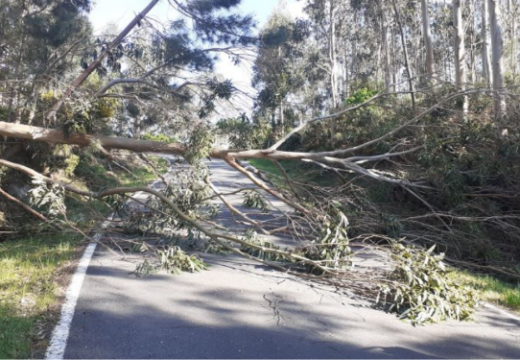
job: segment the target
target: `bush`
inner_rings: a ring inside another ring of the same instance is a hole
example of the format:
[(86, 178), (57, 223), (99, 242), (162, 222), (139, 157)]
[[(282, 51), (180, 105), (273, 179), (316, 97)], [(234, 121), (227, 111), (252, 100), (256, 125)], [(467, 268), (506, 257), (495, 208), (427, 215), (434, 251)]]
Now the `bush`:
[(144, 140), (153, 141), (169, 143), (174, 143), (179, 141), (175, 136), (171, 137), (163, 134), (158, 134), (154, 135), (147, 133), (143, 135), (142, 134), (141, 139)]

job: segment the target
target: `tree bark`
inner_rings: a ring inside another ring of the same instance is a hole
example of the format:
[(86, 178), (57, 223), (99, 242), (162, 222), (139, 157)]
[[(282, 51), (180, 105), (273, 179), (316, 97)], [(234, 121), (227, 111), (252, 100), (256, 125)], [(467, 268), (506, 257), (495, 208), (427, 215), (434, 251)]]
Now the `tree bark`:
[(143, 152), (164, 153), (178, 155), (183, 155), (185, 151), (184, 145), (178, 144), (172, 144), (149, 141), (144, 141), (118, 137), (96, 136), (75, 133), (71, 133), (69, 136), (65, 136), (64, 132), (60, 130), (47, 129), (33, 126), (0, 122), (0, 135), (40, 142), (46, 142), (56, 144), (67, 144), (83, 146), (89, 146), (91, 142), (99, 140), (103, 147), (109, 149), (123, 149), (138, 152)]
[(390, 51), (390, 43), (389, 45), (390, 40), (389, 35), (388, 22), (384, 13), (383, 10), (382, 0), (379, 0), (379, 6), (381, 15), (382, 29), (382, 38), (384, 57), (384, 73), (385, 89), (389, 92), (393, 90), (390, 89), (392, 82), (391, 66)]
[(482, 74), (490, 90), (493, 86), (492, 77), (491, 63), (490, 52), (490, 40), (488, 27), (489, 21), (489, 13), (488, 0), (483, 0), (482, 5), (482, 18), (481, 35), (483, 43), (482, 50)]
[(515, 37), (516, 33), (516, 17), (517, 5), (513, 4), (512, 0), (507, 0), (507, 10), (509, 17), (509, 22), (510, 44), (510, 69), (513, 81), (515, 84), (516, 70), (516, 41)]
[(503, 44), (502, 29), (500, 23), (500, 5), (497, 0), (488, 0), (490, 24), (492, 55), (492, 67), (493, 87), (495, 98), (495, 117), (498, 119), (502, 117), (506, 110), (506, 105), (500, 94), (503, 90), (504, 85), (503, 72)]
[(395, 14), (398, 27), (400, 32), (401, 40), (403, 48), (404, 56), (405, 68), (406, 68), (409, 86), (409, 90), (411, 94), (412, 106), (414, 113), (416, 112), (416, 99), (414, 82), (412, 74), (411, 66), (410, 65), (407, 47), (405, 34), (399, 11), (395, 0), (393, 0), (393, 6)]
[[(465, 36), (464, 29), (464, 24), (462, 14), (462, 8), (461, 6), (462, 0), (453, 0), (453, 12), (454, 34), (455, 65), (456, 80), (456, 84), (460, 92), (466, 89), (467, 68), (466, 65), (466, 53), (464, 37)], [(463, 116), (467, 116), (468, 106), (468, 99), (465, 95), (462, 100), (462, 110)]]
[[(8, 200), (18, 205), (22, 208), (27, 212), (38, 219), (48, 223), (51, 223), (51, 221), (43, 215), (36, 211), (20, 200), (10, 195), (1, 188), (0, 189), (0, 195), (1, 195)], [(56, 227), (60, 228), (61, 229), (57, 224)]]

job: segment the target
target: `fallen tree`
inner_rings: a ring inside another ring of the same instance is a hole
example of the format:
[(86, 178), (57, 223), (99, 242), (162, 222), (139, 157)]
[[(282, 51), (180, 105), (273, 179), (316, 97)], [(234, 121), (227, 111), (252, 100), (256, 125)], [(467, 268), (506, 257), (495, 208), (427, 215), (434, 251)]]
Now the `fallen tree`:
[[(88, 199), (107, 199), (120, 204), (129, 193), (146, 192), (158, 202), (143, 204), (153, 211), (153, 218), (137, 224), (153, 232), (160, 232), (160, 228), (196, 231), (208, 242), (278, 269), (300, 276), (342, 287), (348, 287), (375, 297), (379, 291), (386, 295), (389, 302), (400, 303), (395, 309), (420, 323), (435, 316), (462, 318), (469, 316), (476, 303), (471, 292), (455, 291), (453, 285), (443, 279), (445, 272), (440, 255), (434, 253), (433, 247), (425, 251), (394, 246), (397, 269), (392, 279), (381, 272), (373, 273), (371, 279), (352, 270), (352, 243), (368, 248), (379, 244), (388, 245), (406, 241), (449, 248), (445, 239), (476, 239), (480, 234), (472, 234), (452, 224), (480, 222), (520, 238), (517, 213), (482, 216), (489, 209), (478, 208), (479, 216), (467, 216), (439, 209), (441, 204), (431, 204), (430, 198), (445, 190), (431, 179), (426, 171), (406, 171), (410, 163), (422, 161), (440, 147), (453, 145), (450, 136), (441, 136), (431, 143), (427, 137), (430, 116), (463, 97), (481, 94), (488, 89), (473, 89), (449, 94), (439, 99), (435, 105), (427, 107), (380, 133), (372, 134), (355, 145), (323, 150), (283, 150), (289, 140), (328, 121), (349, 122), (357, 112), (383, 105), (396, 95), (384, 90), (366, 100), (333, 113), (304, 121), (265, 149), (230, 149), (214, 146), (214, 129), (200, 122), (189, 129), (189, 136), (183, 142), (155, 141), (98, 134), (84, 124), (95, 123), (110, 104), (98, 102), (100, 97), (124, 99), (134, 105), (127, 110), (140, 116), (138, 104), (144, 103), (150, 107), (172, 103), (174, 108), (188, 107), (187, 112), (197, 112), (177, 100), (188, 95), (182, 92), (190, 89), (206, 102), (199, 115), (212, 109), (212, 101), (218, 98), (229, 99), (234, 89), (227, 83), (213, 80), (204, 82), (188, 81), (176, 86), (166, 83), (159, 71), (169, 67), (177, 69), (179, 64), (172, 65), (169, 59), (161, 58), (151, 69), (139, 64), (139, 77), (112, 80), (81, 93), (81, 87), (133, 28), (145, 20), (144, 16), (158, 1), (153, 1), (81, 74), (46, 111), (43, 126), (35, 126), (35, 118), (26, 119), (25, 124), (0, 121), (0, 135), (19, 144), (43, 143), (72, 145), (84, 149), (95, 149), (106, 156), (113, 150), (176, 155), (188, 160), (188, 173), (182, 183), (166, 182), (164, 191), (159, 191), (145, 187), (104, 189), (98, 192), (77, 188), (52, 176), (8, 159), (0, 159), (0, 165), (40, 180), (41, 193), (57, 192), (52, 198), (58, 198), (66, 191)], [(212, 182), (202, 160), (208, 158), (221, 159), (249, 179), (252, 187), (236, 191), (244, 194), (244, 205), (265, 212), (272, 197), (288, 206), (278, 214), (287, 222), (285, 226), (269, 229), (266, 222), (257, 221), (227, 201), (228, 194), (223, 194)], [(419, 213), (396, 219), (391, 217), (369, 198), (359, 182), (370, 181), (386, 185), (410, 195), (418, 203)], [(299, 162), (324, 169), (326, 176), (333, 174), (342, 180), (336, 187), (320, 186), (289, 177), (280, 161)], [(211, 221), (211, 200), (217, 198), (248, 226), (246, 231), (223, 228)], [(271, 160), (280, 171), (283, 185), (268, 185), (254, 171), (239, 161), (251, 159)], [(265, 234), (284, 233), (301, 240), (294, 249), (281, 249), (255, 233)], [(182, 12), (205, 25), (211, 25), (213, 18), (199, 20), (198, 15), (205, 10), (191, 10), (174, 1)], [(197, 60), (216, 48), (187, 49)], [(509, 196), (502, 193), (491, 194), (487, 187), (466, 196)], [(514, 278), (520, 275), (510, 267), (501, 266), (498, 270)], [(229, 25), (218, 21), (221, 32), (229, 39)], [(88, 119), (91, 102), (95, 104), (97, 118)], [(426, 293), (434, 297), (416, 302), (417, 295)], [(451, 311), (462, 304), (468, 305), (462, 314)], [(463, 126), (450, 118), (451, 123), (436, 127)], [(174, 110), (166, 108), (167, 122)], [(445, 306), (446, 302), (450, 305), (438, 313), (432, 310)], [(382, 143), (388, 145), (386, 151), (378, 151)], [(124, 92), (108, 92), (119, 86)], [(124, 88), (137, 83), (141, 88)], [(63, 217), (63, 224), (74, 226)], [(413, 280), (417, 270), (420, 281)], [(426, 278), (438, 278), (431, 284)], [(250, 40), (238, 39), (235, 43), (245, 42)], [(218, 49), (229, 53), (229, 47)], [(83, 110), (73, 112), (75, 105)], [(405, 223), (414, 225), (403, 229)], [(178, 54), (167, 53), (173, 58)]]

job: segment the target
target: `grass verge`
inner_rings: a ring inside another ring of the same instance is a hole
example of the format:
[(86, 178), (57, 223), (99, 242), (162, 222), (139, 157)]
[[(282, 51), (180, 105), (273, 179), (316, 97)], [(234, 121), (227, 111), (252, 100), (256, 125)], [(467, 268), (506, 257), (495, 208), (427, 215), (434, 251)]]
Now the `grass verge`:
[(456, 270), (451, 275), (453, 278), (461, 283), (471, 287), (478, 291), (481, 300), (513, 311), (518, 314), (520, 314), (520, 281), (516, 284), (506, 282), (489, 275), (476, 274), (466, 271)]
[(44, 334), (44, 329), (39, 329), (43, 324), (47, 315), (55, 305), (60, 294), (59, 278), (64, 269), (69, 265), (77, 253), (81, 238), (75, 234), (58, 234), (43, 238), (39, 237), (5, 241), (0, 243), (0, 358), (29, 358), (32, 354), (33, 347), (41, 338)]
[[(340, 184), (340, 180), (333, 174), (316, 166), (311, 165), (303, 167), (299, 162), (282, 160), (280, 163), (287, 173), (288, 177), (296, 182), (303, 183), (308, 183), (327, 187), (328, 186), (335, 186)], [(247, 161), (257, 169), (266, 173), (271, 181), (278, 186), (285, 188), (287, 185), (282, 173), (274, 163), (266, 159), (251, 159)]]

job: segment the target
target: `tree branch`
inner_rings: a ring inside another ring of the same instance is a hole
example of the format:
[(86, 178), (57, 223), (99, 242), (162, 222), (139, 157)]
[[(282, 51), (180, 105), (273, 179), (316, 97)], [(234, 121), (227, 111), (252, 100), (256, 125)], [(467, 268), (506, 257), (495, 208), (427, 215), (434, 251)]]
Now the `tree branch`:
[(8, 200), (15, 203), (21, 207), (27, 212), (40, 220), (53, 225), (60, 229), (62, 229), (59, 225), (55, 224), (51, 224), (53, 223), (47, 218), (18, 199), (10, 195), (1, 188), (0, 189), (0, 195), (1, 195)]
[(152, 0), (143, 11), (136, 16), (127, 26), (106, 48), (98, 57), (97, 59), (92, 62), (64, 93), (59, 101), (55, 104), (47, 115), (47, 119), (51, 120), (55, 118), (57, 113), (67, 99), (72, 95), (75, 90), (83, 84), (83, 83), (101, 63), (105, 57), (107, 57), (111, 50), (113, 48), (120, 44), (122, 41), (133, 29), (155, 6), (160, 0)]

